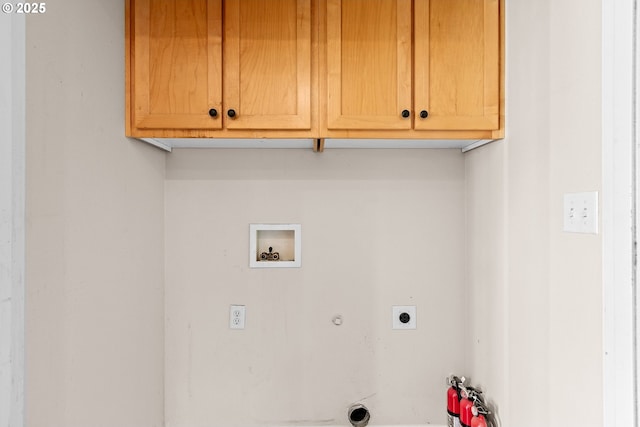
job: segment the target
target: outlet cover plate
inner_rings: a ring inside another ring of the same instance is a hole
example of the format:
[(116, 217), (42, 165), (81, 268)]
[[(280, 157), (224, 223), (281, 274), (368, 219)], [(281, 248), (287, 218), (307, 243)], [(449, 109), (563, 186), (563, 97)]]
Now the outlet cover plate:
[(416, 306), (392, 306), (392, 329), (396, 330), (409, 329), (416, 329), (417, 323)]
[(246, 311), (244, 305), (230, 305), (230, 316), (229, 325), (230, 329), (245, 329), (245, 315)]
[(563, 222), (563, 230), (566, 232), (593, 234), (598, 234), (598, 192), (581, 192), (579, 193), (568, 193), (564, 195)]

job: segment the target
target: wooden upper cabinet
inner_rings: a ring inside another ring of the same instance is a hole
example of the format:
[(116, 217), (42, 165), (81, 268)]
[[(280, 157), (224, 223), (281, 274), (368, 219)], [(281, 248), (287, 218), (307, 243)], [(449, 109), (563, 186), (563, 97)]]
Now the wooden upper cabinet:
[(137, 129), (220, 129), (222, 120), (212, 118), (209, 114), (210, 109), (221, 110), (222, 100), (221, 0), (136, 0), (131, 2), (134, 8), (131, 20), (130, 36), (132, 40), (129, 55), (134, 60), (128, 70), (133, 76), (133, 81), (129, 83), (133, 94), (129, 108), (133, 109), (130, 126)]
[[(326, 0), (326, 66), (327, 130), (391, 130), (404, 129), (445, 131), (490, 131), (500, 129), (500, 19), (499, 0)], [(353, 131), (349, 135), (367, 136)], [(421, 137), (418, 132), (410, 137)], [(340, 134), (332, 131), (333, 137)]]
[[(311, 129), (311, 15), (310, 0), (226, 0), (224, 11), (224, 103), (226, 127), (230, 129)], [(233, 118), (228, 114), (232, 110)]]
[(126, 134), (133, 137), (200, 138), (326, 138), (491, 139), (504, 137), (503, 67), (504, 25), (501, 10), (505, 0), (125, 0), (126, 22)]
[[(317, 64), (311, 54), (317, 54), (317, 48), (312, 49), (311, 0), (127, 0), (127, 86), (127, 134), (132, 136), (189, 137), (211, 137), (308, 136), (312, 126), (312, 92), (318, 83), (312, 82), (312, 65)], [(253, 132), (256, 130), (277, 130), (285, 133)], [(288, 135), (286, 131), (299, 131)]]
[(326, 0), (326, 15), (327, 129), (411, 129), (411, 120), (402, 116), (403, 109), (410, 113), (412, 96), (411, 79), (411, 0)]
[[(498, 0), (414, 0), (414, 91), (415, 129), (424, 130), (494, 130), (499, 128), (500, 98), (500, 28)], [(419, 114), (425, 110), (429, 115), (423, 119)]]

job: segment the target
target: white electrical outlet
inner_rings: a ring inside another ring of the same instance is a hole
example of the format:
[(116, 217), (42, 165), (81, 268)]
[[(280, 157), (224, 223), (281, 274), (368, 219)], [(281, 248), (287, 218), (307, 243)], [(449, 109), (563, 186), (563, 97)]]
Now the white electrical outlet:
[(416, 306), (392, 306), (392, 329), (416, 329), (417, 323)]
[(580, 193), (568, 193), (564, 195), (564, 202), (563, 217), (564, 221), (563, 230), (567, 232), (594, 234), (598, 233), (598, 192), (582, 192)]
[(246, 310), (244, 305), (230, 305), (230, 320), (229, 327), (232, 329), (245, 329), (245, 314)]

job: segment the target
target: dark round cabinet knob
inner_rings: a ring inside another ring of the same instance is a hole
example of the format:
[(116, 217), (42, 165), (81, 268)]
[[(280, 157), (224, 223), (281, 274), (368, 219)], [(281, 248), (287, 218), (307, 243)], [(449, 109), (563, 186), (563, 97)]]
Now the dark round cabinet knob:
[(410, 115), (410, 111), (408, 110), (404, 110), (401, 112), (401, 116), (404, 118), (408, 118)]
[(427, 110), (422, 110), (420, 113), (420, 117), (423, 119), (427, 118), (428, 116), (429, 115)]
[(214, 118), (216, 118), (218, 115), (217, 109), (213, 108), (209, 110), (209, 115)]
[(227, 112), (228, 117), (232, 118), (236, 117), (236, 111), (233, 109), (229, 109)]

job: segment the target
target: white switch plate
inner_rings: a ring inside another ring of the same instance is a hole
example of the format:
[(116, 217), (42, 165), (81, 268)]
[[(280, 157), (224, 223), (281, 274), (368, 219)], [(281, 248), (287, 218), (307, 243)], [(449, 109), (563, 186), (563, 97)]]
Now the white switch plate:
[(582, 192), (580, 193), (568, 193), (564, 195), (564, 206), (563, 213), (564, 225), (563, 230), (567, 232), (594, 234), (598, 234), (598, 192)]
[(230, 305), (230, 320), (229, 327), (232, 329), (245, 329), (245, 313), (246, 313), (244, 305)]
[(392, 329), (416, 329), (417, 321), (416, 310), (416, 306), (392, 306)]

